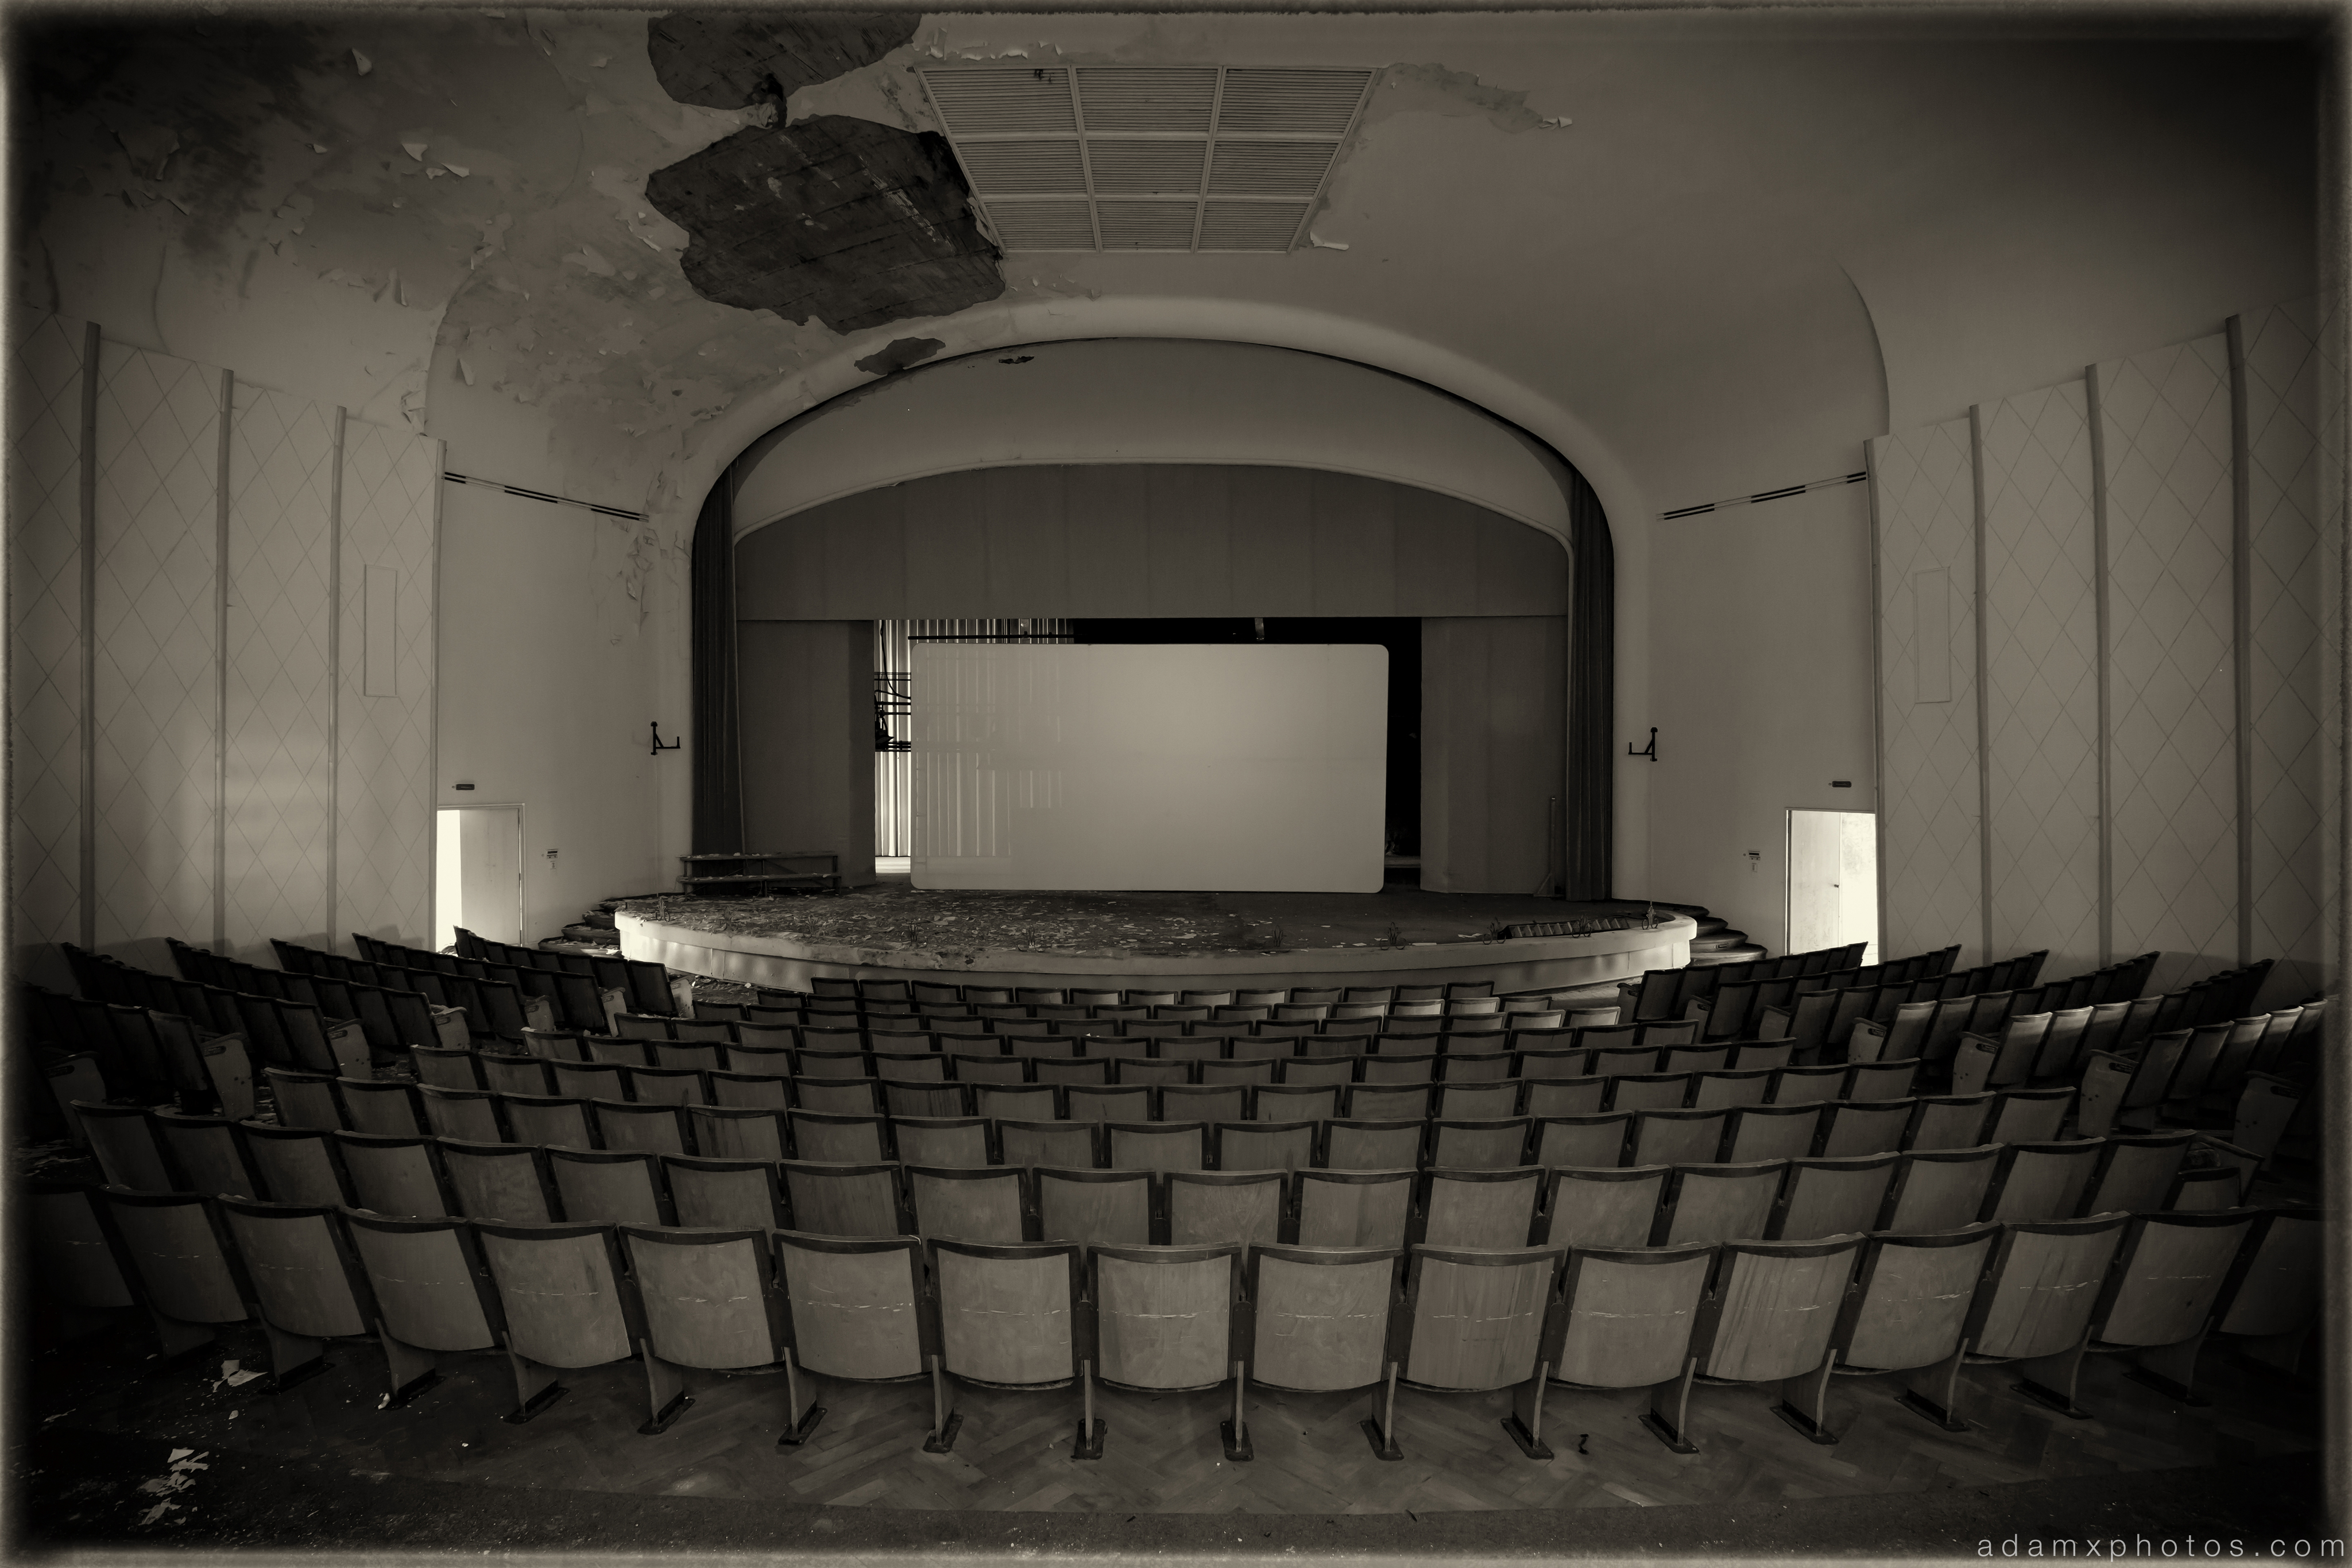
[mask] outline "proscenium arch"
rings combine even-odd
[[[942,573],[964,547],[949,547],[933,563],[924,609],[890,608],[898,561],[930,559],[938,547],[905,531],[919,515],[934,531],[978,493],[922,482],[981,470],[1070,471],[1071,527],[1085,511],[1111,520],[1142,514],[1140,496],[1164,518],[1163,497],[1215,494],[1222,478],[1197,481],[1167,471],[1159,481],[1135,471],[1139,466],[1223,470],[1237,505],[1255,488],[1254,510],[1232,517],[1237,612],[1244,614],[1259,577],[1242,571],[1244,550],[1303,511],[1295,484],[1268,507],[1269,469],[1307,470],[1325,478],[1315,510],[1343,535],[1359,506],[1380,512],[1383,489],[1396,493],[1395,612],[1423,619],[1428,635],[1501,633],[1496,620],[1538,612],[1558,617],[1555,640],[1540,648],[1473,648],[1472,662],[1545,671],[1549,695],[1528,694],[1516,718],[1489,720],[1471,684],[1450,695],[1459,703],[1454,739],[1473,759],[1501,737],[1524,731],[1528,713],[1549,713],[1549,760],[1534,754],[1483,763],[1492,778],[1560,782],[1539,787],[1534,800],[1482,812],[1475,786],[1459,796],[1454,813],[1475,840],[1524,815],[1559,823],[1558,841],[1531,862],[1570,871],[1570,889],[1586,896],[1610,891],[1612,770],[1607,761],[1613,609],[1607,521],[1584,479],[1541,440],[1442,388],[1343,356],[1246,341],[1172,338],[1002,343],[853,388],[763,434],[736,460],[725,496],[734,503],[730,520],[719,522],[708,508],[697,538],[697,770],[695,793],[698,849],[740,846],[740,836],[705,831],[724,810],[712,811],[706,768],[730,769],[734,746],[706,744],[720,727],[731,728],[733,703],[713,705],[705,674],[722,662],[709,624],[734,595],[709,593],[715,555],[736,556],[720,544],[808,512],[811,545],[768,537],[744,564],[746,638],[782,622],[848,622],[871,616],[1234,613],[1236,608],[983,608],[963,601],[968,574]],[[1575,573],[1580,593],[1572,621],[1563,595],[1544,609],[1494,583],[1512,583],[1514,560],[1533,547],[1565,568],[1567,554],[1594,555],[1599,570]],[[1058,535],[1023,546],[994,534],[1011,587],[1058,576]],[[1489,563],[1475,605],[1431,599],[1432,572],[1473,552]],[[754,685],[772,691],[804,667],[797,659],[780,664],[764,641],[742,643]],[[1465,527],[1545,539],[1449,554]],[[1014,484],[1028,510],[1057,513],[1050,479],[1034,473]],[[1532,891],[1501,877],[1498,857],[1477,881],[1440,882],[1459,891]],[[1562,719],[1572,710],[1583,745],[1572,759],[1564,752]],[[813,663],[848,665],[858,655],[827,645]],[[1381,482],[1333,496],[1330,476]],[[782,597],[773,590],[779,562],[798,587]],[[900,541],[876,555],[866,542],[897,530]],[[807,585],[822,577],[835,584],[830,597],[812,598]],[[1536,557],[1516,570],[1530,578],[1552,574]],[[1435,524],[1446,542],[1432,555],[1432,506],[1442,515]],[[774,771],[754,765],[759,787],[773,792]],[[1216,527],[1213,509],[1179,525]],[[1135,476],[1076,482],[1079,471]],[[1580,627],[1583,647],[1571,653],[1566,629]],[[1325,608],[1322,595],[1312,613],[1391,613]],[[1309,613],[1267,603],[1265,615]],[[840,830],[845,857],[863,852]],[[1540,789],[1559,789],[1546,812]]]

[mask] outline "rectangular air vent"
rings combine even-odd
[[[1293,248],[1373,82],[1372,71],[1233,68],[1127,68],[939,67],[920,73],[987,223],[1005,250],[1284,251]]]

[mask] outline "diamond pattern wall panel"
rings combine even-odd
[[[337,936],[359,931],[389,940],[427,944],[432,931],[434,793],[430,773],[434,681],[434,591],[435,501],[440,466],[440,443],[351,419],[344,429],[341,507],[340,753]],[[391,568],[397,574],[396,626],[393,643],[396,695],[365,695],[365,567]]]
[[[99,363],[95,643],[96,873],[96,942],[149,963],[161,962],[164,936],[205,945],[214,938],[213,872],[217,727],[215,612],[219,371],[185,361],[106,342]]]
[[[2226,340],[2219,335],[2100,365],[2108,527],[2113,939],[2118,956],[2153,949],[2164,954],[2149,983],[2151,991],[2170,989],[2234,964],[2237,950],[2231,392]]]
[[[7,496],[10,692],[12,894],[17,972],[47,982],[64,980],[51,945],[79,939],[79,856],[82,712],[80,651],[80,486],[83,322],[21,312],[14,321],[9,369]]]
[[[1991,928],[1995,956],[2047,948],[2044,972],[2055,977],[2099,967],[2097,634],[2093,484],[2086,387],[2079,381],[2004,400],[1982,411],[1986,535],[1986,647]]]
[[[2279,977],[2275,994],[2305,995],[2321,986],[2322,902],[2321,777],[2319,386],[2322,337],[2334,329],[2321,299],[2313,298],[2249,315],[2242,321],[2248,423],[2250,669],[2252,855],[2252,948],[2256,958],[2270,956],[2295,973]]]
[[[2328,297],[2315,337],[2317,359],[2318,532],[2322,542],[2319,591],[2321,607],[2321,799],[2337,806],[2323,813],[2323,926],[2322,960],[2326,982],[2340,988],[2345,938],[2342,868],[2345,863],[2343,800],[2351,783],[2344,774],[2344,613],[2347,586],[2343,568],[2347,523],[2346,489],[2347,421],[2352,413],[2347,403],[2347,320],[2341,294]]]
[[[1964,419],[1877,438],[1871,447],[1879,554],[1883,867],[1882,952],[1900,956],[1960,943],[1960,967],[1973,965],[1981,947],[1979,817],[1972,590],[1974,569],[1974,483],[1969,424]],[[1949,700],[1918,702],[1920,659],[1915,577],[1939,570],[1949,574]]]
[[[297,397],[241,384],[236,388],[230,449],[231,488],[226,791],[226,945],[240,956],[268,962],[270,936],[317,944],[327,935],[328,881],[332,850],[332,760],[330,746],[334,700],[328,672],[329,581],[334,448],[334,411]]]

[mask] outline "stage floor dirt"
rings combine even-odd
[[[1576,921],[1595,931],[1636,927],[1645,923],[1645,905],[1628,902],[1573,902],[1530,896],[1440,894],[1399,883],[1378,894],[1013,892],[930,892],[913,889],[902,876],[837,895],[709,898],[667,895],[629,900],[620,907],[646,918],[716,935],[786,937],[813,944],[953,955],[985,948],[1104,956],[1129,955],[1176,957],[1341,948],[1481,944],[1496,940],[1513,922]]]

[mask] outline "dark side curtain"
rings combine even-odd
[[[692,677],[692,841],[694,853],[725,853],[744,850],[740,755],[732,501],[736,476],[731,467],[719,476],[701,508],[693,540],[690,574]]]
[[[1612,894],[1613,831],[1613,554],[1608,520],[1597,497],[1581,476],[1571,473],[1569,499],[1572,555],[1569,674],[1568,769],[1563,891],[1568,899],[1606,899]]]

